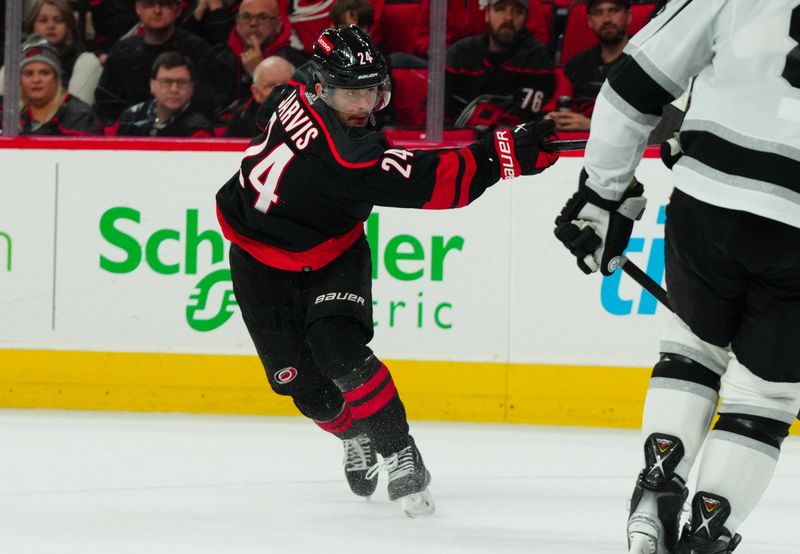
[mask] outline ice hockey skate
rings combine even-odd
[[[683,456],[683,444],[677,437],[663,434],[652,434],[644,444],[646,466],[639,474],[631,500],[627,530],[630,554],[673,554],[677,547],[680,529],[680,518],[689,492],[680,476],[674,475],[674,468]]]
[[[373,494],[377,486],[378,479],[376,473],[368,477],[369,469],[378,463],[377,455],[368,437],[363,433],[351,439],[343,439],[344,455],[343,463],[346,478],[352,492],[357,495],[368,498]]]
[[[677,480],[670,481],[662,491],[652,491],[646,489],[641,485],[641,476],[638,481],[631,500],[631,509],[628,522],[629,553],[636,554],[672,554],[675,550],[678,540],[680,517],[683,510],[683,505],[688,495],[688,490]]]
[[[403,449],[385,458],[381,463],[374,466],[367,475],[368,478],[372,472],[375,476],[382,466],[387,470],[389,479],[388,488],[389,500],[394,501],[399,500],[401,506],[407,516],[412,518],[433,514],[435,507],[431,495],[427,488],[431,477],[414,442],[411,437],[409,445]]]
[[[741,536],[736,533],[731,534],[724,525],[731,511],[730,504],[726,498],[710,493],[700,491],[694,495],[692,503],[692,522],[685,526],[677,549],[675,554],[727,554],[733,552],[741,541]]]

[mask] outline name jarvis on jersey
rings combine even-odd
[[[308,113],[302,108],[297,90],[293,90],[291,94],[280,103],[277,110],[278,117],[287,134],[294,132],[290,135],[290,139],[298,150],[302,150],[306,148],[312,140],[319,136],[319,130],[314,124]]]

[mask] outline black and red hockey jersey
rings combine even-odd
[[[459,149],[411,150],[390,147],[381,132],[343,126],[330,108],[315,96],[306,82],[292,81],[278,93],[277,106],[266,123],[264,133],[252,141],[244,154],[240,169],[217,193],[217,214],[225,237],[268,266],[291,271],[312,270],[325,266],[347,250],[363,233],[363,225],[374,205],[428,209],[446,209],[462,207],[473,201],[500,178],[500,166],[490,143],[476,143]]]

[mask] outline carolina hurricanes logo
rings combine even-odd
[[[333,50],[333,45],[328,41],[326,37],[320,36],[317,41],[317,43],[323,51],[325,51],[326,55],[330,55]]]
[[[335,0],[291,0],[289,3],[289,19],[292,23],[322,19],[328,19],[330,10]]]
[[[28,49],[25,53],[25,58],[29,58],[40,55],[44,53],[44,49],[42,48],[30,48],[32,49]]]
[[[297,369],[293,367],[285,367],[275,373],[274,376],[275,381],[279,384],[286,384],[292,381],[297,377],[298,373]]]
[[[663,454],[668,449],[673,446],[674,442],[664,438],[657,438],[657,445],[659,452]]]
[[[716,499],[710,498],[703,496],[702,498],[705,509],[707,513],[711,513],[715,511],[719,507],[720,501]]]

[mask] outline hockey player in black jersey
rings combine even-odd
[[[434,506],[428,489],[430,475],[410,434],[405,411],[388,369],[367,346],[373,335],[370,251],[362,228],[374,205],[428,209],[450,209],[468,205],[500,179],[539,173],[554,162],[557,156],[540,151],[540,144],[550,136],[553,124],[528,125],[496,132],[485,141],[457,149],[423,151],[389,147],[382,134],[370,129],[371,114],[389,104],[390,88],[385,61],[368,36],[355,26],[325,30],[314,44],[313,60],[298,70],[289,85],[273,92],[261,117],[264,131],[245,151],[240,170],[217,193],[218,218],[225,236],[231,241],[230,260],[234,290],[246,324],[275,393],[290,396],[301,413],[344,442],[346,477],[354,493],[366,497],[374,492],[380,467],[387,469],[389,499],[398,500],[410,517],[432,513]]]
[[[737,529],[753,510],[773,475],[783,442],[800,407],[800,153],[800,0],[673,0],[625,47],[629,57],[613,70],[598,99],[579,188],[557,216],[555,234],[572,253],[583,271],[610,274],[627,244],[633,224],[643,208],[643,187],[634,179],[634,170],[663,106],[682,94],[696,75],[689,106],[678,137],[683,152],[672,150],[670,160],[676,185],[666,209],[665,244],[665,277],[674,314],[663,332],[659,360],[652,372],[642,423],[644,450],[643,468],[634,487],[628,521],[629,551],[638,554],[719,554],[732,552],[741,541]],[[691,500],[691,519],[680,533],[680,521],[689,471],[704,444],[696,491]],[[720,416],[709,433],[714,412]]]

